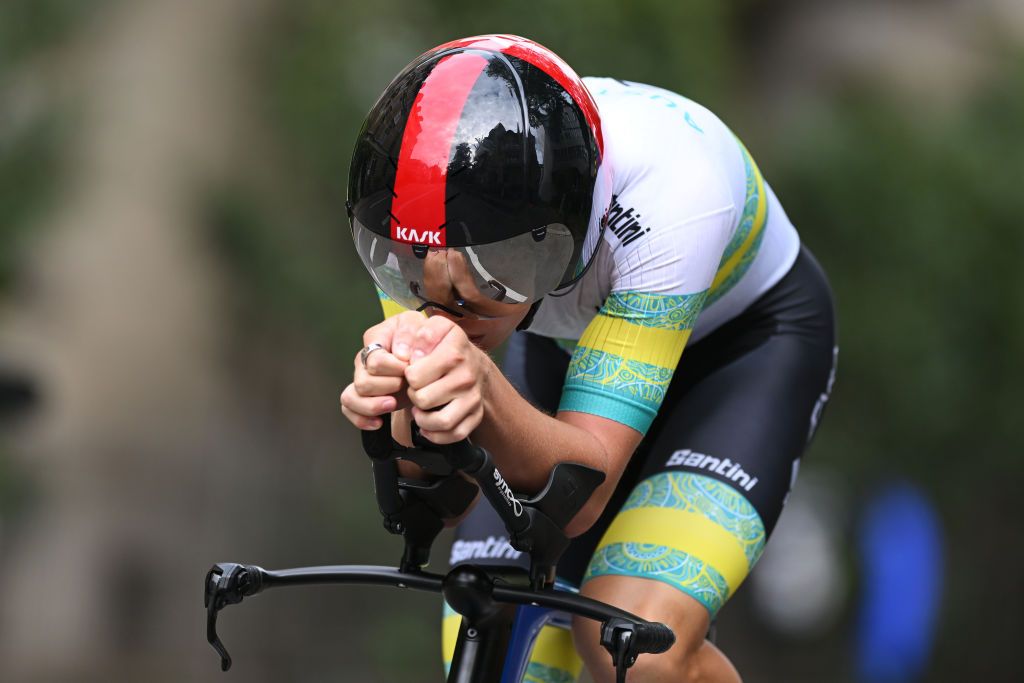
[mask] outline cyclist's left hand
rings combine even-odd
[[[472,344],[464,331],[451,320],[441,316],[434,316],[425,320],[413,338],[410,364],[404,372],[409,386],[408,395],[413,405],[412,414],[424,436],[437,444],[454,443],[468,437],[479,425],[484,415],[484,399],[491,370],[494,366],[487,354]]]

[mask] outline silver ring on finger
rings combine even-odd
[[[364,347],[360,352],[360,356],[361,362],[365,369],[368,357],[371,353],[377,350],[380,350],[384,348],[382,344],[374,342]]]

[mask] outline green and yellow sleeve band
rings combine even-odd
[[[737,139],[746,169],[746,196],[738,228],[727,245],[710,288],[705,305],[709,306],[733,288],[749,269],[760,249],[768,214],[768,206],[763,177],[751,156],[741,142]]]
[[[611,419],[645,433],[656,415],[707,294],[703,293],[666,295],[634,292],[616,292],[609,296],[599,313],[589,324],[574,351],[566,377],[559,409],[593,414]]]

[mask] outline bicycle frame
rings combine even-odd
[[[505,659],[505,664],[502,670],[501,683],[521,683],[526,675],[533,647],[540,632],[544,627],[550,625],[569,630],[571,626],[570,615],[560,611],[532,606],[520,606],[517,611]]]
[[[508,609],[502,609],[491,617],[484,626],[471,627],[463,620],[459,632],[447,679],[447,683],[465,683],[473,681],[498,681],[502,683],[521,683],[527,671],[534,645],[541,630],[549,624],[566,629],[570,629],[570,615],[562,611],[533,604],[516,606],[509,603]],[[520,570],[512,569],[495,574],[493,566],[489,574],[492,580],[513,580],[525,576]]]

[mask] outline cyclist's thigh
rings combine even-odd
[[[813,259],[805,251],[787,276],[747,311],[686,351],[655,424],[636,457],[644,458],[639,481],[605,530],[587,569],[585,582],[604,576],[630,576],[661,581],[702,604],[712,618],[745,578],[760,555],[782,509],[810,431],[830,387],[834,344],[832,309],[827,283]]]

